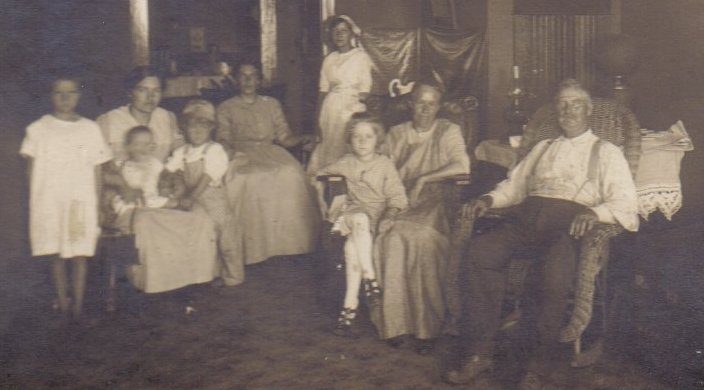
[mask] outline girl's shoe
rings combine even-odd
[[[376,279],[362,279],[365,297],[366,302],[369,307],[375,307],[381,305],[382,292],[381,288],[378,283]]]
[[[356,335],[353,326],[356,321],[356,316],[357,312],[356,309],[343,308],[337,320],[337,323],[333,331],[335,335],[343,337],[355,337]]]
[[[415,352],[422,356],[426,356],[431,354],[434,348],[434,341],[431,339],[416,339]]]

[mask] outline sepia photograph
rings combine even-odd
[[[704,389],[704,0],[0,0],[0,389],[296,389],[657,390]]]

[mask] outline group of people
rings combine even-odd
[[[75,113],[82,84],[69,76],[55,79],[52,86],[53,111],[30,125],[20,152],[31,161],[31,241],[33,256],[52,255],[60,312],[80,316],[85,285],[86,259],[94,255],[100,224],[134,235],[140,261],[129,266],[128,275],[134,286],[146,292],[161,292],[207,281],[230,286],[244,282],[244,266],[275,256],[314,252],[322,218],[332,221],[333,230],[347,237],[345,248],[346,293],[334,332],[345,336],[354,335],[361,289],[379,337],[395,347],[411,343],[419,354],[428,354],[447,323],[447,296],[451,191],[445,179],[471,171],[465,140],[458,125],[438,117],[444,90],[435,82],[418,81],[413,88],[410,120],[386,131],[382,122],[365,112],[364,100],[371,90],[371,61],[359,44],[361,31],[349,17],[339,16],[329,26],[334,51],[325,58],[320,78],[319,135],[307,171],[283,148],[314,141],[314,136],[292,134],[277,100],[257,94],[261,74],[255,64],[243,63],[236,72],[239,94],[216,107],[200,98],[187,103],[178,117],[159,107],[163,80],[149,67],[136,68],[125,81],[131,103],[100,116],[95,123]],[[569,288],[574,279],[577,241],[597,223],[618,224],[631,231],[638,228],[635,190],[629,169],[620,149],[593,136],[586,123],[591,111],[590,95],[577,82],[569,81],[560,86],[556,101],[562,136],[538,144],[494,191],[469,202],[461,211],[466,218],[481,217],[488,209],[516,206],[512,219],[499,229],[470,240],[459,277],[463,308],[459,326],[465,358],[458,369],[447,372],[446,381],[467,384],[492,367],[493,342],[499,328],[505,276],[510,258],[537,245],[548,249],[541,264],[543,279],[538,325],[543,347],[535,356],[540,362],[554,358]],[[326,205],[320,186],[315,200],[316,177],[332,174],[345,176],[348,194]],[[66,263],[73,264],[72,295],[69,291]]]
[[[197,99],[189,101],[178,116],[159,107],[163,85],[159,73],[149,67],[138,67],[128,75],[124,84],[131,103],[100,115],[94,122],[75,113],[82,90],[78,78],[58,76],[51,85],[53,111],[29,126],[20,153],[29,159],[31,180],[30,231],[33,256],[55,255],[53,275],[56,281],[59,311],[80,318],[85,285],[85,259],[94,256],[101,228],[124,234],[134,234],[140,261],[126,266],[126,274],[134,286],[147,293],[168,291],[195,284],[213,281],[220,285],[233,286],[244,282],[244,265],[259,262],[273,256],[309,253],[315,249],[319,218],[314,195],[303,169],[295,158],[273,142],[290,147],[313,137],[291,134],[278,101],[257,94],[259,71],[254,64],[243,64],[238,75],[241,93],[216,108],[208,101]],[[66,260],[71,259],[73,292],[69,294]]]

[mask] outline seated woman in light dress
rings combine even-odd
[[[390,345],[397,346],[407,341],[410,336],[415,336],[416,351],[421,354],[428,354],[433,346],[433,339],[439,336],[443,328],[447,306],[444,292],[447,281],[447,263],[449,255],[449,227],[447,207],[450,203],[450,189],[442,180],[456,175],[469,173],[469,158],[466,153],[465,141],[459,127],[451,122],[436,117],[440,107],[442,95],[441,87],[431,82],[417,82],[412,91],[413,119],[390,129],[385,145],[390,157],[395,163],[408,194],[410,208],[397,215],[390,230],[379,235],[375,244],[375,263],[378,277],[384,290],[383,302],[380,315],[372,317],[382,338],[388,340]]]
[[[232,222],[235,226],[235,241],[236,251],[230,259],[238,265],[242,260],[246,264],[258,263],[273,256],[309,253],[315,249],[320,218],[312,189],[299,162],[281,146],[289,147],[312,140],[312,136],[293,135],[290,131],[279,102],[273,98],[259,95],[257,91],[260,84],[260,72],[254,64],[244,63],[239,66],[236,77],[240,91],[238,95],[222,103],[217,109],[218,129],[217,139],[230,151],[231,162],[225,181],[229,206],[232,213]]]

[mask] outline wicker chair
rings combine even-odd
[[[593,108],[592,114],[589,119],[589,125],[595,135],[622,148],[633,175],[637,170],[641,152],[640,124],[630,109],[611,98],[592,98]],[[541,140],[558,137],[561,133],[557,118],[557,113],[554,104],[550,103],[539,108],[526,125],[519,151],[521,157],[525,156],[532,148],[536,144]]]
[[[607,300],[606,280],[609,255],[610,239],[621,233],[623,229],[620,225],[598,224],[581,241],[578,269],[578,276],[584,283],[578,283],[572,303],[573,317],[581,322],[580,330],[574,341],[575,352],[572,363],[572,367],[583,367],[595,364],[603,350],[603,334],[606,330]],[[641,152],[641,144],[639,124],[634,114],[626,107],[610,99],[594,98],[592,115],[589,120],[590,127],[595,134],[601,138],[622,147],[632,173],[636,173]],[[561,134],[557,119],[557,113],[553,104],[547,104],[539,109],[531,119],[526,127],[523,140],[519,150],[522,159],[535,144],[544,139],[555,138]],[[517,258],[510,262],[507,278],[507,299],[513,306],[513,310],[504,320],[504,328],[508,328],[517,323],[521,315],[521,299],[524,289],[525,280],[531,264],[530,259]],[[494,210],[486,217],[493,222],[474,225],[476,221],[459,218],[456,222],[452,237],[453,249],[451,266],[457,267],[463,256],[463,250],[470,237],[489,228],[503,218],[505,210]],[[595,292],[596,302],[600,306],[602,334],[587,350],[582,350],[582,340],[583,332],[592,318]],[[456,285],[451,287],[453,293],[450,301],[453,306],[451,310],[460,315],[457,289]]]

